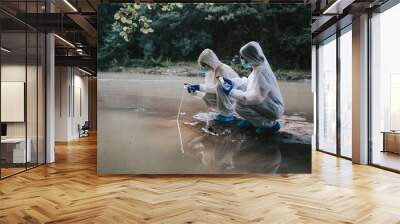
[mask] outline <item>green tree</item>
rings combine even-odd
[[[99,18],[100,36],[104,35],[99,42],[99,63],[103,66],[126,66],[133,65],[131,60],[138,59],[144,60],[146,65],[154,65],[163,60],[182,61],[195,61],[201,51],[205,48],[212,48],[222,59],[229,60],[238,53],[241,46],[252,40],[260,42],[269,61],[274,68],[310,69],[310,49],[311,39],[310,32],[311,14],[308,6],[297,4],[274,5],[262,4],[222,4],[204,3],[194,4],[162,3],[144,4],[126,3],[107,7],[102,7],[99,11]]]

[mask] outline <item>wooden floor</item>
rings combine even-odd
[[[96,176],[96,140],[94,136],[80,141],[57,145],[57,163],[40,167],[4,180],[0,181],[0,223],[180,223],[375,223],[400,223],[400,175],[372,167],[353,165],[348,161],[318,152],[313,153],[313,175],[226,176],[149,176]]]
[[[1,168],[1,173],[2,177],[5,177],[10,176],[17,173],[22,172],[26,170],[25,167],[21,168],[3,168],[5,167]]]

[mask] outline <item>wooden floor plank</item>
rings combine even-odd
[[[307,175],[227,176],[130,176],[126,175],[106,176],[98,176],[96,172],[96,137],[92,136],[73,142],[56,144],[56,163],[40,167],[0,181],[0,223],[400,223],[400,175],[368,166],[355,165],[348,161],[318,152],[313,152],[313,174]]]

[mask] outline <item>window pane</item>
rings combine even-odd
[[[37,68],[38,58],[37,56],[38,52],[37,45],[38,37],[36,32],[28,32],[27,35],[28,40],[27,43],[28,52],[27,70],[27,79],[26,83],[27,89],[26,101],[27,105],[26,109],[27,111],[27,140],[31,151],[30,155],[30,159],[28,161],[28,168],[33,167],[37,165],[37,103],[37,86],[38,66]]]
[[[38,55],[39,59],[38,68],[38,120],[38,164],[42,164],[45,163],[45,86],[45,56],[46,58],[45,49],[45,35],[41,33],[39,35]]]
[[[335,35],[331,38],[325,43],[321,44],[318,49],[318,96],[318,112],[319,110],[318,119],[318,148],[327,152],[336,153],[336,44]]]
[[[351,158],[352,156],[352,34],[351,30],[344,33],[340,38],[340,67],[341,71],[340,76],[340,109],[341,131],[341,155]]]
[[[26,61],[26,33],[24,32],[14,33],[1,33],[1,43],[2,47],[8,49],[7,51],[2,50],[1,65],[1,122],[2,126],[1,155],[2,177],[8,176],[25,170],[26,161],[30,162],[30,143],[26,144],[26,130],[25,107],[26,76],[27,72]]]
[[[400,20],[400,5],[397,5],[392,8],[380,14],[376,14],[372,19],[372,78],[371,82],[372,88],[372,109],[371,113],[372,125],[372,162],[376,164],[394,169],[400,170],[400,115],[399,107],[400,83],[400,66],[399,59],[400,45],[399,41],[400,37],[400,31],[397,27]]]

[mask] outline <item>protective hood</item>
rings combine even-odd
[[[240,50],[240,55],[249,63],[254,66],[260,65],[261,64],[266,61],[266,58],[259,43],[255,42],[256,41],[252,41],[244,45]]]
[[[217,78],[220,77],[224,77],[230,79],[240,78],[239,77],[239,75],[229,66],[221,62],[216,55],[211,49],[205,49],[200,55],[198,61],[198,62],[201,67],[201,63],[203,63],[208,65],[213,69],[207,72],[205,76],[205,80],[204,84],[200,84],[200,91],[210,93],[216,93],[218,84],[219,82]]]
[[[282,96],[276,77],[269,64],[259,44],[255,42],[250,42],[241,48],[240,53],[250,64],[253,64],[254,68],[252,72],[249,76],[247,82],[247,86],[245,91],[235,90],[232,91],[232,95],[236,98],[242,101],[242,103],[249,105],[261,104],[262,103],[267,103],[271,101],[275,104],[280,108],[278,112],[279,116],[283,113],[284,109],[284,105]]]
[[[200,55],[198,59],[198,63],[201,67],[201,63],[203,63],[208,65],[215,70],[221,63],[220,61],[214,52],[210,49],[205,49]]]

